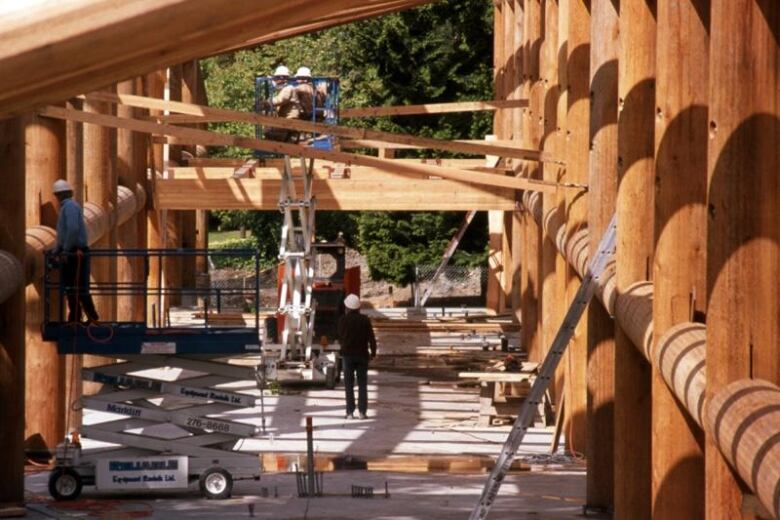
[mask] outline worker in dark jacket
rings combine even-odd
[[[354,419],[355,404],[354,391],[355,376],[357,377],[358,389],[358,410],[360,419],[365,419],[367,415],[368,398],[367,393],[367,377],[369,358],[373,359],[376,355],[377,346],[373,330],[369,318],[360,313],[360,298],[354,294],[349,294],[344,301],[347,311],[345,315],[340,318],[338,325],[338,333],[342,358],[346,399],[346,419]]]
[[[98,322],[98,315],[89,291],[90,275],[90,262],[87,232],[82,210],[78,203],[72,199],[73,189],[66,180],[61,179],[54,182],[53,191],[59,202],[60,210],[57,225],[57,244],[54,254],[61,256],[61,270],[62,284],[66,290],[69,311],[68,322],[75,322],[80,321],[82,308],[90,322]]]

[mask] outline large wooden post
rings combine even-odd
[[[164,212],[165,230],[165,247],[169,249],[177,249],[182,247],[182,228],[181,224],[182,212],[169,210]],[[169,256],[164,259],[164,276],[166,287],[170,289],[178,289],[182,287],[183,275],[182,269],[184,264],[181,257]],[[172,101],[182,101],[182,66],[178,65],[169,68],[168,84],[169,98]],[[169,162],[176,165],[181,165],[183,147],[179,145],[169,145]],[[169,295],[170,305],[177,305],[181,303],[181,292],[174,292]]]
[[[133,132],[123,129],[117,129],[117,155],[116,159],[117,179],[118,184],[125,186],[135,191],[137,182],[138,166],[136,162],[138,158],[135,148],[137,140]],[[122,256],[117,259],[117,281],[121,283],[136,282],[143,276],[143,263],[141,259]],[[118,229],[117,246],[121,249],[135,249],[139,247],[138,228],[135,215]],[[136,308],[139,304],[138,298],[133,295],[122,295],[117,297],[117,317],[122,321],[128,321],[136,318],[138,314]],[[117,84],[117,93],[131,95],[135,93],[135,80],[131,79]],[[135,117],[135,109],[125,105],[117,105],[117,116],[131,118]]]
[[[543,126],[544,132],[541,144],[544,151],[562,157],[563,138],[561,125],[559,121],[559,99],[561,95],[561,86],[559,74],[559,56],[561,41],[559,30],[559,3],[555,0],[545,0],[544,38],[541,50],[541,81],[544,89],[543,118]],[[553,238],[542,232],[542,246],[541,253],[542,261],[540,274],[542,301],[542,334],[540,344],[540,355],[545,356],[560,326],[565,310],[565,261],[559,253]],[[558,209],[559,215],[563,215],[564,201],[562,190],[556,193],[544,194],[542,202],[544,219],[551,210]],[[565,172],[562,167],[547,163],[543,168],[543,176],[545,180],[557,182]],[[553,397],[558,398],[553,387]]]
[[[590,94],[589,65],[590,61],[590,20],[589,3],[584,0],[569,0],[569,15],[567,53],[568,102],[566,158],[567,182],[588,184]],[[568,449],[572,451],[584,452],[586,448],[586,419],[587,397],[586,381],[587,353],[587,321],[582,319],[577,328],[567,353],[565,393],[566,409],[565,429]],[[566,233],[567,239],[587,226],[587,194],[573,190],[566,190]],[[570,267],[568,267],[566,301],[571,303],[580,284],[578,274]]]
[[[148,317],[151,325],[161,326],[161,320],[164,315],[164,300],[159,290],[162,286],[161,266],[159,257],[152,257],[149,263],[149,275],[147,281],[148,287],[157,293],[150,293],[148,300]],[[147,211],[147,240],[149,249],[165,249],[162,215],[158,210]],[[163,145],[159,143],[155,144],[149,143],[148,149],[149,155],[149,168],[151,169],[149,182],[148,199],[152,199],[152,195],[157,177],[161,177],[164,168]],[[147,74],[147,96],[159,99],[164,99],[166,79],[166,69]],[[162,111],[150,111],[151,115],[160,115]]]
[[[777,2],[757,0],[713,0],[711,22],[708,187],[708,240],[707,283],[709,299],[707,314],[707,393],[709,397],[728,383],[741,378],[761,378],[780,385],[780,261],[780,128],[780,7]],[[736,478],[717,448],[716,441],[708,435],[706,445],[706,516],[707,520],[739,518],[742,496]]]
[[[617,146],[619,21],[616,3],[611,0],[591,0],[591,50],[590,57],[591,103],[590,135],[591,143],[591,159],[589,169],[589,204],[588,221],[591,258],[595,255],[602,235],[606,229],[615,209],[617,185]],[[601,303],[594,299],[588,310],[588,424],[587,457],[588,461],[587,506],[611,509],[613,502],[614,468],[614,383],[615,356],[614,323]]]
[[[624,293],[632,283],[650,279],[654,237],[653,219],[654,165],[655,55],[656,26],[654,1],[640,0],[621,0],[619,27],[621,42],[619,60],[618,174],[617,217],[620,224],[617,230],[616,279],[618,294]],[[632,343],[620,327],[616,327],[615,348],[615,448],[614,457],[615,471],[614,518],[650,519],[651,510],[651,366],[638,349]]]
[[[656,191],[653,328],[655,343],[672,326],[681,322],[701,319],[706,307],[705,265],[706,221],[707,88],[708,81],[707,62],[709,40],[707,22],[708,0],[685,0],[674,2],[662,0],[658,2],[657,25]],[[703,461],[700,432],[665,383],[658,370],[654,367],[652,379],[652,414],[653,518],[702,518],[704,513],[703,478]]]
[[[27,411],[25,422],[26,451],[34,456],[48,456],[65,433],[64,415],[66,402],[66,392],[64,376],[65,358],[59,355],[55,344],[42,341],[41,331],[44,318],[44,297],[43,278],[34,280],[26,290],[26,370],[25,407]],[[52,190],[55,180],[66,177],[66,129],[65,122],[32,115],[26,119],[25,139],[26,155],[25,159],[26,175],[26,227],[42,225],[56,229],[59,206]]]
[[[503,289],[503,255],[502,250],[504,230],[503,212],[491,210],[488,214],[488,230],[489,234],[488,245],[488,277],[486,291],[486,307],[496,312],[500,312],[505,305],[505,297]],[[496,99],[505,99],[506,93],[505,39],[504,30],[506,18],[504,12],[510,8],[505,0],[500,0],[494,4],[494,94]],[[506,110],[496,110],[494,116],[493,132],[498,139],[503,139],[505,130]]]
[[[3,462],[0,467],[0,510],[9,505],[21,505],[24,500],[24,481],[25,353],[25,292],[23,281],[14,293],[6,300],[0,303],[0,394],[2,401],[0,408],[0,444],[3,448]],[[22,264],[25,254],[25,160],[24,123],[20,118],[0,120],[0,173],[3,179],[3,188],[0,192],[0,250],[13,254]]]
[[[83,207],[84,193],[83,142],[83,124],[78,122],[66,121],[66,178],[74,190],[73,198]],[[81,407],[73,405],[82,398],[82,383],[80,375],[83,363],[83,355],[66,355],[65,360],[65,392],[64,411],[66,432],[78,431],[81,425],[82,417]],[[83,106],[82,101],[78,99],[72,99],[67,102],[67,108],[81,110]]]
[[[197,60],[185,62],[182,66],[182,83],[181,98],[184,103],[198,104],[198,87],[199,65]],[[181,211],[181,244],[183,248],[195,248],[197,244],[197,216],[195,211]],[[185,257],[183,261],[182,280],[183,287],[193,289],[196,285],[197,261],[196,257]],[[185,146],[184,150],[194,157],[196,153],[196,146]]]
[[[538,0],[526,0],[524,12],[523,65],[523,93],[525,98],[529,100],[529,106],[524,110],[521,147],[531,149],[540,149],[543,129],[541,119],[544,109],[544,87],[540,79],[540,47],[542,42],[543,6]],[[541,262],[541,231],[527,207],[522,211],[522,231],[523,250],[521,262],[524,267],[521,279],[522,341],[530,361],[541,361],[541,300],[542,296],[540,272]],[[539,163],[525,161],[522,165],[524,175],[531,178],[540,178],[542,173]]]
[[[97,204],[110,215],[116,207],[117,188],[115,160],[116,144],[116,130],[90,124],[83,124],[84,168],[84,201]],[[102,283],[113,283],[116,279],[116,261],[111,257],[93,258],[91,266],[93,280]],[[111,295],[93,296],[101,321],[110,321],[116,318],[116,295]],[[116,249],[116,219],[110,216],[108,232],[91,247],[97,249]],[[112,113],[112,106],[108,103],[93,101],[84,101],[84,111],[89,112],[108,114]]]

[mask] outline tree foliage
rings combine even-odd
[[[276,66],[283,64],[293,69],[306,64],[317,75],[341,78],[341,107],[375,106],[492,99],[492,3],[488,0],[445,0],[415,9],[354,23],[248,50],[203,60],[210,105],[250,112],[254,107],[254,79],[256,75],[270,75]],[[462,213],[365,213],[355,214],[318,212],[317,229],[319,238],[333,240],[341,230],[349,243],[367,256],[372,276],[403,284],[411,280],[414,264],[437,263],[447,242],[461,221]],[[346,120],[344,124],[446,139],[480,139],[492,129],[491,113],[471,113]],[[245,222],[265,251],[261,253],[268,263],[273,261],[277,252],[280,221],[279,212],[247,212],[234,218],[233,222]],[[475,222],[454,260],[457,264],[472,264],[486,260],[487,231],[484,217]],[[238,135],[254,135],[254,126],[242,123],[214,123],[210,128]],[[216,154],[231,157],[248,157],[251,151],[224,147]],[[403,155],[452,156],[444,152],[404,150]]]

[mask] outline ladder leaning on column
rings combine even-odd
[[[527,397],[524,401],[517,418],[501,451],[494,467],[486,483],[479,501],[470,515],[470,520],[483,520],[487,517],[498,493],[503,480],[507,473],[530,425],[547,389],[553,380],[555,371],[574,333],[576,327],[594,294],[599,281],[615,251],[616,218],[614,215],[601,240],[596,254],[589,262],[588,269],[556,335],[549,351],[540,368],[539,373]]]

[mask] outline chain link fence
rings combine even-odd
[[[488,272],[485,266],[472,267],[452,266],[446,266],[435,281],[434,277],[439,265],[417,265],[415,269],[415,302],[419,302],[430,287],[431,291],[426,305],[434,304],[443,305],[452,305],[461,304],[480,305],[484,304]]]

